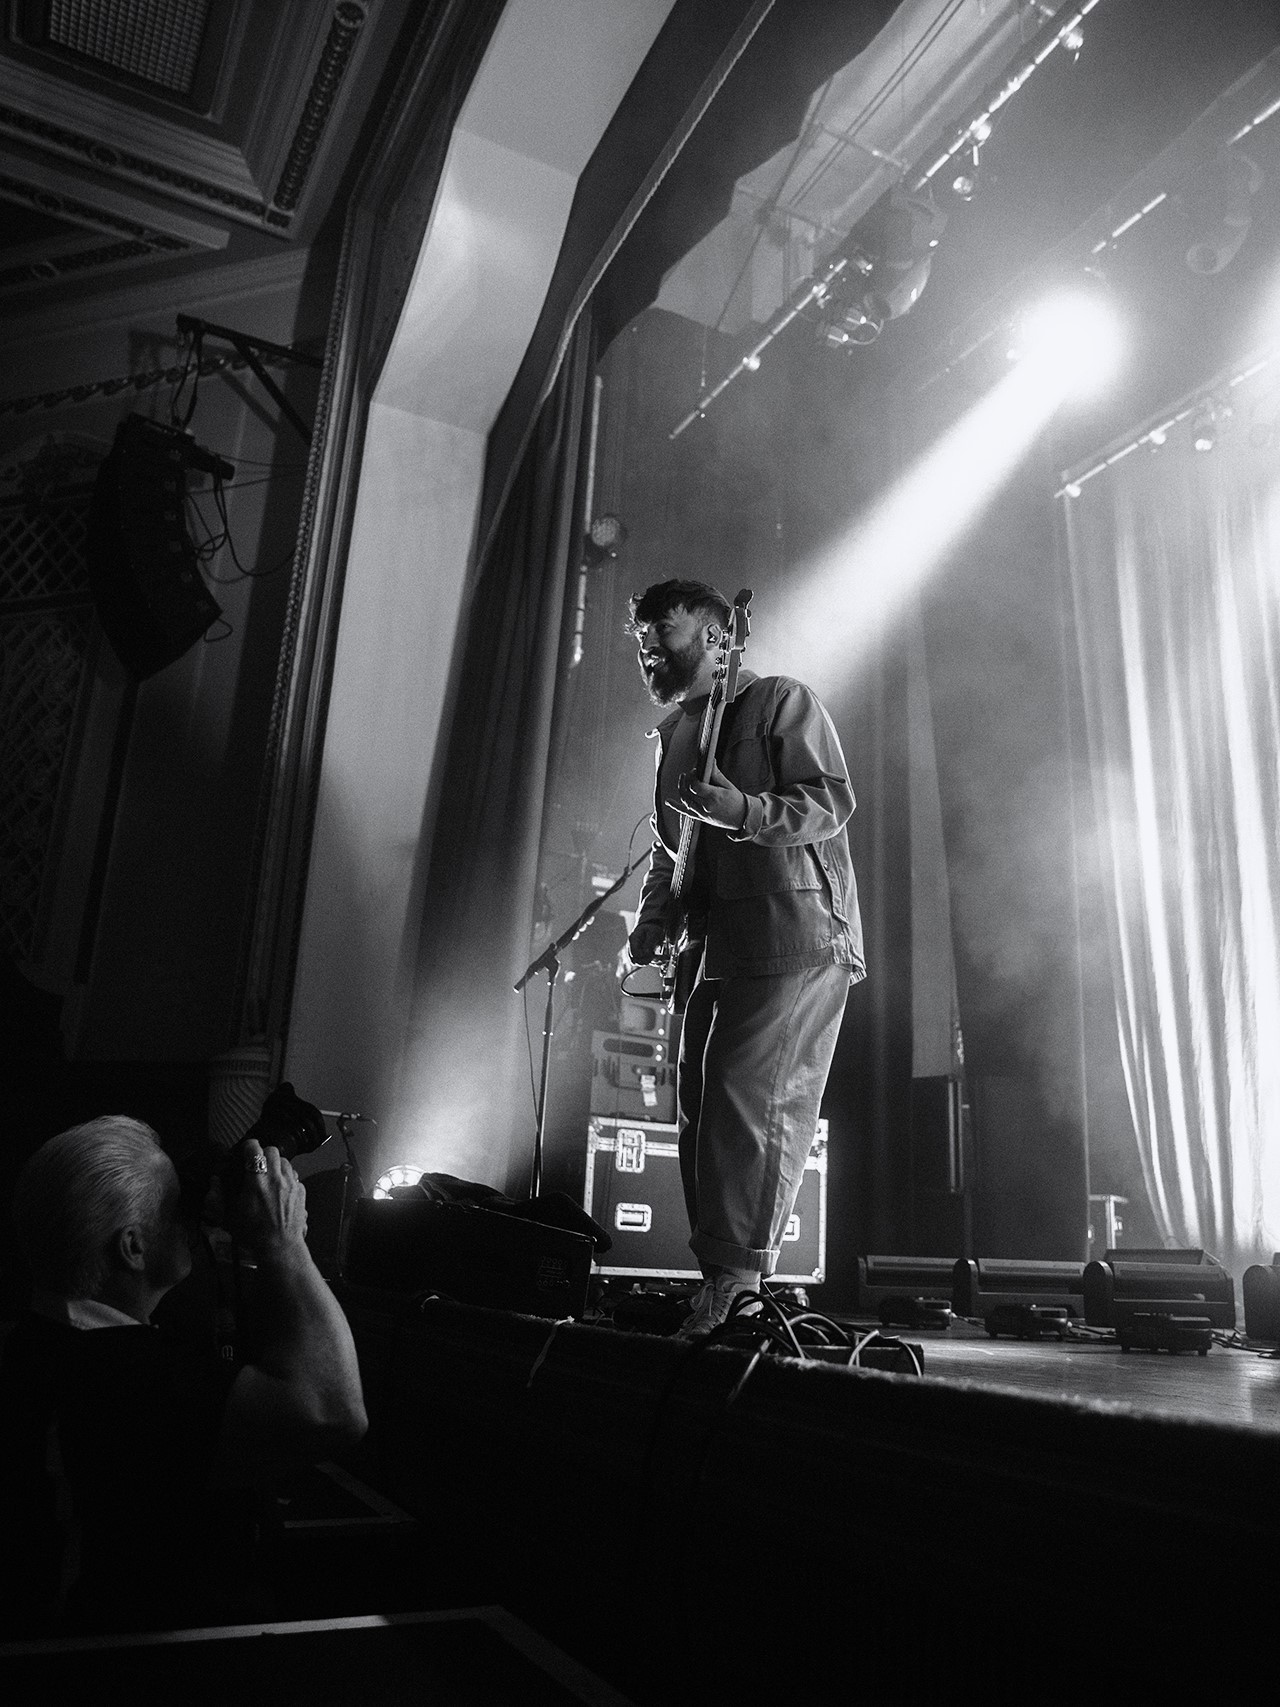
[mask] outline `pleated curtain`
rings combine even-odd
[[[1271,1257],[1280,1235],[1280,459],[1239,421],[1210,453],[1194,451],[1188,435],[1154,453],[1143,446],[1066,498],[1068,546],[1098,838],[1094,866],[1105,888],[1116,1018],[1133,1121],[1156,1224],[1168,1245],[1204,1246],[1229,1265]]]

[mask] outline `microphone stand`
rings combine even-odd
[[[622,873],[607,889],[593,899],[571,924],[527,967],[513,987],[517,993],[523,990],[533,977],[545,970],[548,976],[547,994],[543,1030],[540,1077],[536,1109],[536,1122],[531,1177],[531,1199],[537,1199],[541,1192],[551,1042],[553,1034],[553,1009],[555,989],[560,970],[559,953],[581,934],[606,901],[619,890],[637,868],[653,851],[652,846],[625,867]]]

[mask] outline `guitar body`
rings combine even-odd
[[[704,940],[700,937],[691,938],[682,934],[678,925],[675,934],[670,941],[661,961],[662,979],[662,998],[669,1011],[676,1016],[683,1016],[696,980],[704,949]]]

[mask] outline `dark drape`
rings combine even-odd
[[[585,296],[593,291],[600,350],[655,299],[665,273],[729,212],[736,181],[798,136],[813,91],[866,47],[895,10],[897,0],[863,0],[855,7],[824,0],[721,0],[678,0],[580,179],[555,272],[528,351],[492,433],[480,538],[486,539],[538,399],[554,373],[567,327]]]
[[[976,1136],[975,1255],[1067,1259],[1085,1256],[1088,1178],[1080,1031],[1080,974],[1070,747],[1049,454],[1043,443],[993,501],[944,567],[923,603],[966,1077]]]
[[[721,0],[712,8],[697,0],[678,0],[579,179],[557,262],[538,321],[514,382],[490,434],[479,531],[480,551],[486,555],[532,424],[557,372],[568,336],[584,303],[597,289],[637,219],[689,140],[775,0]]]
[[[852,1303],[857,1255],[910,1249],[911,1212],[909,1158],[912,1068],[911,863],[906,659],[902,645],[891,639],[866,663],[852,698],[833,707],[858,801],[849,831],[862,915],[867,978],[852,989],[822,1109],[830,1124],[827,1303]]]
[[[436,1153],[485,1155],[491,1182],[525,1187],[533,1125],[521,1003],[512,988],[528,957],[557,667],[568,577],[577,566],[594,346],[590,313],[581,316],[554,387],[541,410],[473,590],[454,688],[451,731],[430,858],[401,1108],[411,1130],[437,1135]]]

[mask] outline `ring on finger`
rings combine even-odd
[[[268,1171],[268,1165],[265,1156],[258,1155],[252,1158],[249,1165],[249,1171],[256,1174],[265,1175]]]

